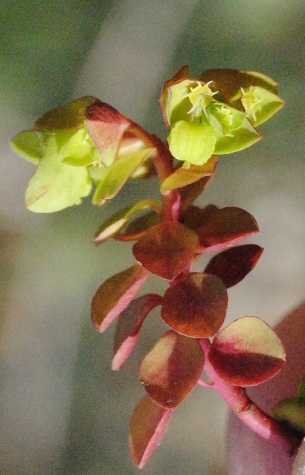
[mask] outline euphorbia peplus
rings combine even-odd
[[[197,384],[217,390],[240,419],[263,437],[273,440],[292,453],[300,442],[299,433],[261,411],[247,396],[245,388],[266,381],[280,371],[285,361],[285,352],[280,340],[268,325],[255,316],[243,316],[223,328],[228,302],[227,289],[239,283],[254,267],[264,249],[254,244],[234,245],[239,241],[257,232],[258,226],[253,216],[242,209],[234,207],[219,208],[213,205],[200,208],[193,204],[215,174],[218,161],[216,156],[239,151],[254,144],[262,138],[256,127],[271,117],[283,104],[277,93],[277,84],[267,76],[254,72],[219,69],[205,71],[198,79],[190,78],[188,67],[183,67],[175,76],[164,84],[160,100],[163,116],[169,131],[166,144],[107,104],[93,97],[84,97],[47,113],[37,120],[32,129],[19,133],[12,142],[13,149],[20,155],[39,165],[26,190],[26,207],[34,212],[55,212],[78,203],[93,191],[92,204],[100,205],[115,197],[127,181],[159,176],[161,203],[151,199],[129,204],[102,224],[93,238],[98,245],[110,238],[135,242],[132,249],[135,260],[134,265],[103,282],[93,298],[91,311],[93,324],[99,332],[104,332],[113,321],[117,320],[112,369],[117,370],[123,366],[135,346],[144,320],[155,307],[161,306],[160,316],[169,327],[140,364],[140,380],[146,393],[137,405],[131,418],[129,437],[130,453],[136,465],[143,467],[160,440],[173,411]],[[134,298],[151,273],[169,282],[164,295],[148,294]],[[202,272],[192,272],[192,265],[201,255],[212,251],[220,251],[209,262]],[[276,417],[283,417],[284,409],[277,408]],[[201,379],[204,372],[207,377],[208,383]],[[303,398],[303,386],[297,404]]]

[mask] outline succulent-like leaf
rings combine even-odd
[[[212,345],[209,357],[210,361],[218,374],[232,385],[245,386],[249,386],[258,384],[269,379],[279,372],[285,361],[285,352],[282,344],[274,331],[262,320],[256,317],[247,316],[236,320],[223,329],[214,339]]]
[[[193,183],[207,176],[211,176],[215,173],[217,164],[217,158],[213,155],[205,164],[201,166],[195,165],[191,165],[188,167],[183,166],[179,167],[176,171],[163,181],[160,190],[162,192],[168,191],[177,188],[181,188]]]
[[[224,321],[226,314],[228,298],[226,289],[221,280],[217,277],[212,275],[200,273],[192,273],[187,275],[180,277],[168,288],[164,295],[161,313],[163,320],[172,328],[179,333],[190,337],[199,338],[203,338],[213,336],[217,333]]]
[[[103,223],[95,235],[94,240],[95,244],[100,244],[117,233],[126,226],[132,216],[139,211],[144,210],[142,209],[152,208],[159,212],[161,211],[160,205],[156,202],[152,200],[143,200],[129,207],[124,208],[112,216]]]
[[[146,317],[151,310],[162,303],[162,297],[156,294],[147,294],[136,299],[123,311],[119,317],[114,340],[114,356],[112,362],[112,370],[119,370],[123,365],[132,351],[136,343],[143,323]]]
[[[181,119],[180,121],[176,122],[171,129],[168,139],[169,148],[172,155],[177,159],[190,164],[201,166],[205,164],[209,160],[215,149],[216,139],[216,134],[214,128],[203,122],[202,123],[196,122],[189,122]]]
[[[205,225],[211,219],[214,214],[217,215],[220,209],[216,206],[211,204],[201,208],[193,205],[188,207],[187,211],[183,215],[183,223],[195,231]]]
[[[215,275],[221,279],[226,287],[229,288],[240,282],[253,268],[256,264],[264,249],[257,245],[250,244],[231,248],[220,253],[212,258],[206,267],[204,272]]]
[[[166,279],[171,280],[181,272],[192,259],[195,253],[198,241],[197,234],[178,222],[166,222],[149,229],[146,233],[133,247],[133,253],[136,259],[150,272]]]
[[[93,203],[101,205],[105,203],[105,201],[114,197],[120,190],[132,174],[141,164],[155,149],[144,149],[139,151],[124,155],[116,160],[106,171],[102,181],[98,184],[93,197]]]
[[[60,152],[61,146],[59,134],[51,134],[44,142],[42,149],[42,158],[40,159],[38,168],[30,180],[26,192],[25,199],[26,207],[32,211],[42,213],[48,213],[58,211],[73,205],[81,203],[81,199],[89,194],[91,189],[91,180],[85,168],[73,167],[62,163]]]
[[[167,426],[170,417],[172,413],[172,409],[166,409],[153,403],[153,402],[149,397],[145,396],[140,400],[133,413],[131,418],[129,430],[129,449],[133,461],[139,468],[143,468],[153,452],[158,445],[163,434]]]
[[[236,207],[226,207],[221,209],[217,213],[213,213],[208,222],[198,229],[199,241],[203,249],[211,251],[223,249],[223,248],[233,244],[240,240],[253,234],[259,231],[259,229],[256,221],[252,215],[244,210]]]
[[[140,379],[150,398],[159,405],[166,408],[173,408],[179,405],[196,384],[202,372],[204,363],[204,354],[200,346],[199,342],[195,339],[188,338],[169,329],[159,340],[154,347],[145,357],[140,368]]]
[[[147,278],[149,274],[143,267],[138,264],[136,264],[131,267],[107,279],[98,289],[92,300],[91,309],[91,318],[94,325],[97,330],[102,333],[112,322],[130,303]]]
[[[42,134],[40,132],[33,130],[27,130],[21,132],[17,134],[11,142],[11,146],[14,152],[23,158],[35,164],[38,164],[41,157],[42,138]]]

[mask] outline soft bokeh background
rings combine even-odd
[[[254,272],[230,292],[228,320],[245,315],[258,315],[272,324],[305,297],[305,259],[304,72],[305,3],[299,0],[186,0],[179,2],[172,0],[106,0],[16,1],[2,0],[0,4],[0,139],[1,165],[0,210],[1,267],[0,282],[1,307],[0,473],[19,475],[123,475],[139,473],[130,463],[127,446],[128,417],[142,392],[136,376],[138,361],[153,344],[163,326],[156,323],[157,315],[146,324],[141,341],[132,361],[119,373],[110,372],[113,329],[100,336],[91,326],[89,311],[91,298],[101,281],[133,263],[129,246],[111,240],[99,249],[92,245],[91,238],[105,216],[148,192],[147,183],[127,188],[114,202],[102,209],[93,209],[87,201],[83,206],[47,216],[30,214],[23,206],[24,188],[34,168],[10,152],[9,141],[19,130],[30,127],[35,117],[51,107],[85,94],[96,95],[152,131],[165,136],[158,101],[161,84],[185,64],[189,63],[193,76],[210,67],[231,67],[265,72],[278,80],[287,105],[271,122],[261,127],[266,138],[253,148],[231,157],[222,157],[217,176],[200,202],[243,207],[256,216],[262,232],[253,240],[266,249]],[[196,388],[175,413],[162,443],[145,470],[146,474],[221,475],[226,474],[224,434],[226,407],[213,392]],[[150,283],[156,292],[164,288],[156,279]]]

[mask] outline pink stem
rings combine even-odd
[[[217,374],[209,360],[209,354],[211,347],[211,342],[207,338],[198,340],[205,354],[205,363],[204,370],[211,382],[212,387],[219,392],[219,393],[227,403],[231,409],[241,421],[254,431],[255,433],[279,446],[290,455],[294,453],[298,447],[301,441],[300,435],[291,429],[291,430],[265,413],[255,405],[251,399],[247,395],[244,388],[237,386],[233,386],[226,382]]]

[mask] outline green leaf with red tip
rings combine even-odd
[[[224,379],[233,385],[244,386],[250,386],[258,384],[269,379],[279,372],[285,362],[285,352],[282,344],[274,331],[262,320],[256,317],[247,316],[234,321],[224,329],[214,338],[209,356],[210,361],[217,373]]]
[[[202,123],[196,122],[189,122],[185,120],[181,120],[173,124],[168,139],[169,149],[171,153],[176,159],[195,165],[202,166],[209,160],[215,149],[216,139],[216,133],[213,127],[203,122]]]
[[[142,210],[149,208],[153,208],[157,213],[161,212],[160,205],[156,202],[152,200],[143,200],[129,207],[123,209],[118,212],[111,217],[103,223],[95,235],[94,240],[95,244],[100,244],[109,238],[113,236],[125,227],[134,214]]]
[[[107,279],[98,289],[92,300],[91,309],[91,318],[94,325],[97,330],[102,333],[112,322],[129,304],[135,295],[143,285],[149,274],[144,268],[137,264]]]
[[[222,325],[226,315],[228,299],[227,291],[221,280],[217,277],[212,275],[200,273],[191,273],[177,279],[167,290],[164,295],[161,311],[161,315],[164,321],[172,328],[179,333],[194,338],[203,338],[213,336],[216,334]]]
[[[129,178],[145,159],[150,156],[154,149],[143,149],[143,150],[124,155],[116,160],[105,172],[103,180],[97,185],[92,201],[95,204],[101,205],[105,203],[105,201],[114,197],[120,190]]]
[[[119,370],[124,364],[131,353],[137,341],[143,323],[146,317],[151,311],[154,308],[162,303],[162,297],[156,294],[148,294],[138,298],[131,302],[129,306],[123,311],[119,317],[114,340],[114,356],[112,362],[112,370]]]
[[[42,138],[42,134],[34,130],[27,130],[21,132],[17,134],[11,142],[11,147],[14,152],[23,158],[35,164],[38,164],[41,157]]]
[[[206,273],[215,275],[221,279],[226,287],[229,288],[240,282],[253,268],[255,266],[264,249],[257,245],[250,244],[231,248],[220,253],[212,258],[206,267],[204,272]]]
[[[43,131],[56,131],[62,129],[78,129],[84,126],[84,122],[86,113],[88,107],[97,100],[95,97],[89,96],[84,96],[71,103],[64,105],[60,106],[57,108],[47,112],[36,121],[34,127],[36,130]]]
[[[217,164],[217,157],[213,156],[202,166],[195,165],[191,165],[188,167],[182,166],[177,169],[174,173],[164,180],[159,191],[163,192],[171,190],[177,188],[181,188],[198,181],[199,180],[206,176],[211,177],[215,173]]]
[[[212,214],[212,215],[208,222],[198,229],[199,241],[203,249],[211,251],[218,250],[233,244],[240,240],[253,234],[259,231],[259,229],[256,221],[252,215],[244,210],[236,207],[225,207]]]
[[[140,367],[140,379],[146,391],[151,399],[157,404],[166,408],[173,408],[177,407],[193,388],[196,384],[202,372],[204,363],[204,354],[200,346],[199,342],[195,339],[188,338],[169,329],[159,340],[153,348],[145,357]]]
[[[83,197],[85,197],[91,192],[91,180],[87,172],[86,168],[74,167],[62,163],[60,151],[62,146],[60,134],[51,134],[44,141],[42,148],[42,158],[40,159],[38,168],[30,180],[25,195],[25,203],[27,208],[33,212],[46,213],[55,212],[76,204],[80,204]]]
[[[133,461],[139,468],[143,468],[158,445],[163,434],[166,429],[169,419],[172,413],[172,409],[166,409],[153,403],[153,402],[149,397],[145,396],[140,400],[133,413],[131,418],[129,430],[129,450]]]
[[[178,222],[166,222],[149,229],[146,233],[133,247],[133,253],[136,259],[150,272],[166,279],[170,280],[177,276],[191,261],[196,251],[198,241],[197,234]]]
[[[147,230],[161,223],[161,219],[160,214],[157,214],[156,211],[150,211],[142,216],[141,216],[130,221],[125,228],[114,235],[115,239],[123,241],[131,241],[139,239],[146,234]]]

